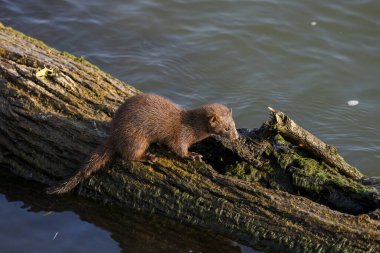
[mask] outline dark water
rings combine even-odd
[[[380,15],[380,1],[279,1],[252,1],[138,0],[130,1],[114,0],[108,1],[92,0],[38,1],[0,0],[0,21],[39,39],[60,50],[83,56],[114,76],[135,86],[142,91],[159,93],[170,98],[179,104],[191,107],[210,102],[222,102],[233,108],[238,127],[257,127],[268,118],[267,106],[282,110],[303,126],[328,143],[335,145],[347,160],[369,176],[380,176]],[[50,222],[53,227],[61,224],[60,231],[70,231],[72,238],[62,242],[61,247],[69,247],[71,251],[78,245],[87,245],[86,251],[102,252],[103,248],[121,250],[117,245],[121,241],[110,237],[113,228],[104,228],[93,221],[83,222],[69,208],[69,212],[55,214],[56,219]],[[43,238],[53,238],[56,229],[46,230],[41,222],[44,211],[29,214],[20,206],[22,202],[10,203],[2,196],[0,212],[19,222],[11,229],[25,240],[24,245],[30,249],[38,249],[37,238],[27,236],[32,223]],[[359,100],[359,105],[350,106],[346,103],[351,100]],[[192,245],[202,245],[202,240],[194,240]],[[174,244],[175,240],[161,240],[168,244]],[[10,244],[12,236],[0,241],[5,241]],[[55,242],[63,237],[60,232],[54,241]],[[9,222],[3,225],[0,220],[0,227],[9,226]],[[246,253],[250,249],[241,249]],[[113,223],[111,217],[107,222]]]

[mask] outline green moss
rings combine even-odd
[[[32,37],[28,36],[23,33],[13,29],[13,28],[5,26],[1,23],[0,24],[0,29],[5,29],[12,32],[13,33],[25,39],[26,40],[31,42],[42,47],[48,48],[48,46],[46,44],[39,40]],[[55,51],[57,51],[56,49]]]
[[[265,187],[286,191],[293,194],[299,194],[310,198],[317,202],[325,204],[338,210],[354,214],[368,211],[373,209],[377,206],[375,197],[374,190],[348,178],[342,175],[325,163],[314,158],[307,152],[302,149],[291,146],[280,134],[273,134],[272,140],[273,145],[269,147],[264,156],[267,160],[267,162],[262,163],[260,167],[255,167],[250,163],[243,161],[225,166],[226,175],[233,176],[246,181],[258,183]]]
[[[326,204],[329,206],[341,211],[355,214],[367,212],[373,209],[378,205],[374,199],[374,189],[365,186],[344,176],[337,173],[324,162],[320,162],[314,159],[305,157],[295,154],[291,154],[291,158],[283,158],[282,160],[294,160],[288,166],[288,171],[290,174],[292,179],[292,183],[298,193],[311,198],[315,201]]]
[[[0,25],[0,29],[6,29],[19,36],[20,36],[26,40],[31,42],[41,47],[46,48],[47,51],[51,53],[52,52],[58,53],[68,58],[87,66],[99,71],[101,70],[96,66],[92,64],[88,61],[82,56],[81,57],[77,57],[67,52],[60,52],[57,50],[49,47],[43,42],[39,40],[32,37],[28,36],[23,33],[13,29],[14,28],[4,26],[1,22]]]
[[[287,169],[289,165],[293,163],[295,159],[301,158],[302,157],[291,151],[286,151],[288,152],[280,152],[282,153],[277,152],[273,152],[273,155],[277,162],[280,167],[285,170]]]
[[[295,159],[290,170],[292,173],[295,183],[295,184],[316,194],[320,194],[323,189],[328,185],[337,187],[347,192],[361,194],[369,191],[370,189],[364,186],[363,185],[345,177],[337,174],[332,174],[329,166],[324,163],[320,163],[313,159],[307,158],[300,158]]]
[[[280,168],[275,164],[270,164],[262,166],[260,169],[256,168],[251,164],[244,161],[239,162],[234,163],[236,164],[226,166],[226,175],[236,177],[243,180],[250,182],[256,182],[262,185],[262,186],[285,191],[292,192],[291,187],[289,175],[286,174],[285,171]]]
[[[231,176],[233,176],[246,181],[253,182],[258,181],[257,177],[258,171],[255,167],[248,163],[243,161],[244,162],[238,162],[234,165],[227,165],[226,168],[226,175]]]
[[[277,134],[273,137],[275,138],[273,139],[276,144],[276,145],[289,146],[291,143],[285,140],[282,136],[283,135]]]
[[[82,64],[92,68],[96,70],[100,70],[99,71],[101,70],[96,66],[92,64],[88,61],[82,56],[78,57],[73,55],[69,53],[64,51],[65,52],[61,52],[60,54],[66,57]]]

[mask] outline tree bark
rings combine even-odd
[[[275,121],[274,125],[279,132],[289,139],[294,143],[298,143],[299,146],[303,147],[308,150],[314,155],[323,159],[328,165],[332,166],[337,169],[341,173],[353,179],[361,179],[364,177],[362,173],[352,166],[345,162],[343,158],[338,154],[336,148],[332,146],[326,144],[306,130],[301,127],[283,113],[279,111],[269,108],[273,113],[273,121]]]
[[[136,162],[126,162],[116,158],[104,168],[82,183],[76,193],[123,207],[157,213],[185,223],[209,229],[264,250],[292,252],[380,252],[380,221],[367,214],[380,207],[379,191],[351,179],[336,165],[315,153],[301,147],[274,125],[273,120],[267,122],[257,131],[240,130],[242,138],[233,143],[219,138],[210,138],[192,147],[204,156],[204,162],[182,160],[161,146],[153,146],[151,150],[157,154],[158,160],[152,166]],[[53,49],[38,41],[6,27],[0,26],[0,164],[19,176],[48,185],[52,185],[73,173],[84,159],[107,135],[110,119],[115,110],[127,97],[136,94],[137,90],[103,72],[83,59]],[[361,178],[361,173],[356,171],[353,178]]]

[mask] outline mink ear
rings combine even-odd
[[[209,125],[211,126],[215,126],[216,122],[219,120],[219,116],[215,115],[213,115],[209,117]]]

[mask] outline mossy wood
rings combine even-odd
[[[301,127],[283,113],[279,111],[269,108],[273,113],[273,117],[274,125],[278,131],[288,139],[311,152],[312,154],[321,159],[329,165],[337,169],[341,173],[345,175],[350,178],[359,180],[363,178],[363,174],[355,168],[344,161],[344,160],[337,152],[336,148],[325,143]]]
[[[136,162],[126,162],[116,158],[104,168],[82,183],[75,193],[128,208],[161,214],[175,220],[209,229],[262,249],[289,252],[380,252],[380,221],[376,219],[376,210],[380,205],[379,193],[376,189],[364,186],[339,168],[307,147],[308,143],[296,143],[272,120],[265,123],[260,129],[252,131],[240,130],[242,137],[237,143],[210,137],[192,148],[204,156],[204,162],[194,162],[178,158],[163,147],[157,146],[151,147],[159,158],[152,166]],[[0,156],[1,168],[7,167],[14,174],[48,185],[52,185],[73,173],[85,158],[107,135],[110,118],[117,107],[128,97],[137,93],[136,89],[106,74],[83,59],[55,50],[36,40],[1,25],[0,30]],[[362,176],[358,171],[351,167],[355,179]]]

